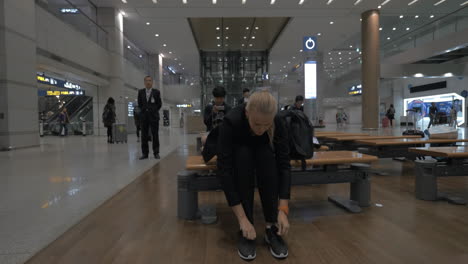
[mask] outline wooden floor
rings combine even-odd
[[[452,205],[445,202],[428,202],[416,200],[414,196],[414,176],[411,162],[384,160],[376,164],[373,168],[389,173],[388,177],[372,175],[372,207],[359,214],[350,214],[327,202],[327,194],[348,194],[348,184],[292,187],[291,229],[287,239],[290,250],[289,258],[281,263],[468,263],[468,207]],[[129,263],[246,263],[238,257],[236,249],[236,236],[237,224],[220,191],[200,194],[200,203],[217,205],[219,220],[217,224],[211,225],[179,220],[176,216],[176,201],[177,197],[176,174],[184,165],[184,161],[189,152],[189,148],[181,148],[127,187],[34,257],[28,263],[60,264]],[[259,202],[255,211],[257,234],[257,258],[254,263],[276,263],[263,243],[263,219]],[[439,180],[440,189],[468,198],[468,177],[454,177]]]

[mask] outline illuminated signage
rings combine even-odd
[[[190,108],[193,106],[190,104],[178,104],[177,107],[180,108]]]
[[[42,74],[38,74],[37,77],[37,82],[45,84],[61,88],[77,90],[81,90],[81,86],[77,84],[71,82],[53,78]]]
[[[316,99],[317,95],[317,66],[316,61],[308,61],[304,63],[304,75],[305,95],[305,99]]]
[[[358,85],[356,85],[349,88],[348,94],[351,95],[362,95],[362,85],[360,84]]]
[[[46,96],[53,96],[70,95],[85,95],[84,91],[75,91],[69,90],[71,91],[44,91],[39,93],[39,95]]]
[[[308,36],[307,36],[303,38],[303,50],[306,51],[315,51],[317,48],[317,41],[316,37]]]
[[[134,115],[134,111],[135,107],[133,102],[128,102],[128,115],[129,117],[133,117]]]
[[[60,9],[60,12],[63,14],[78,14],[79,12],[79,10],[75,8],[64,8]]]

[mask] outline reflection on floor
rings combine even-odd
[[[416,200],[414,196],[414,175],[412,162],[399,162],[387,159],[373,165],[374,169],[389,173],[385,176],[372,175],[372,206],[360,214],[350,214],[336,207],[327,201],[327,196],[331,194],[346,195],[349,189],[347,184],[293,187],[291,205],[291,229],[287,239],[290,249],[290,256],[284,263],[468,263],[468,211],[466,206],[457,206],[442,202],[431,202]],[[200,204],[216,204],[219,220],[215,225],[204,225],[197,221],[183,221],[176,218],[177,189],[176,174],[184,165],[184,161],[189,152],[193,154],[193,147],[184,146],[169,155],[161,162],[131,184],[34,257],[28,263],[220,263],[244,263],[238,256],[236,250],[236,232],[238,226],[231,210],[227,206],[222,192],[207,192],[200,195]],[[264,221],[257,195],[256,199],[255,224],[258,234],[256,263],[276,263],[262,241]],[[465,176],[440,179],[440,189],[468,198],[468,180]]]
[[[106,137],[46,137],[41,140],[41,147],[0,153],[0,263],[23,263],[34,254],[54,240],[109,198],[145,172],[160,161],[153,159],[139,161],[140,147],[135,135],[130,135],[128,144],[106,144]],[[160,133],[161,145],[161,156],[164,157],[189,140],[179,129],[170,129],[162,128]],[[194,136],[191,141],[195,142]]]

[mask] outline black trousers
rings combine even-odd
[[[107,134],[108,140],[113,141],[112,126],[107,126]]]
[[[243,208],[248,219],[253,224],[254,195],[255,183],[257,183],[264,215],[266,222],[273,223],[277,223],[279,188],[279,177],[277,169],[275,154],[269,144],[261,144],[263,145],[251,146],[242,145],[234,148],[234,176],[236,180],[236,187],[240,197]]]
[[[142,146],[142,154],[146,157],[149,153],[149,147],[148,143],[149,139],[149,130],[151,130],[152,138],[153,155],[154,154],[159,154],[159,148],[160,148],[158,132],[159,134],[159,120],[143,120],[141,124],[142,131],[142,138],[141,142]]]
[[[140,134],[141,126],[140,125],[136,125],[136,132],[137,138],[140,138]]]

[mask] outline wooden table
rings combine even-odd
[[[340,136],[327,137],[327,139],[335,141],[349,141],[368,140],[374,140],[393,139],[414,138],[421,138],[421,137],[416,135],[400,136]]]
[[[413,160],[417,159],[417,158],[422,155],[414,152],[409,152],[407,148],[414,147],[422,147],[428,144],[440,146],[454,146],[458,143],[464,142],[468,142],[468,139],[436,139],[414,138],[406,138],[401,139],[392,139],[370,140],[360,140],[354,141],[358,144],[366,147],[358,149],[360,152],[368,154],[377,156],[380,158],[395,158],[402,157]]]
[[[329,134],[316,134],[315,137],[324,139],[324,138],[328,139],[330,137],[343,137],[360,136],[369,136],[369,134],[361,133],[336,133],[332,134],[333,133]]]
[[[444,200],[454,204],[463,205],[467,203],[465,199],[457,197],[444,193],[438,192],[437,181],[437,177],[468,176],[468,146],[455,147],[439,147],[417,148],[410,148],[409,151],[421,155],[434,157],[437,159],[423,160],[415,161],[416,167],[415,192],[416,198],[429,201]]]

